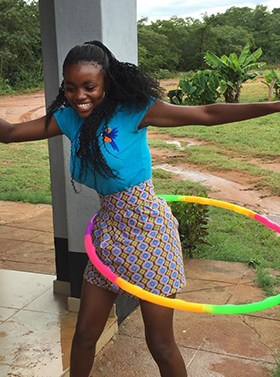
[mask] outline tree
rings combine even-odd
[[[155,73],[160,69],[170,69],[170,64],[172,67],[172,64],[176,66],[177,62],[176,58],[172,55],[168,41],[166,36],[158,33],[151,28],[151,25],[144,25],[148,18],[142,18],[138,23],[138,36],[139,56],[138,61],[141,68],[151,73]]]
[[[158,34],[163,35],[167,38],[168,44],[168,49],[172,58],[167,61],[169,71],[170,70],[179,70],[182,63],[182,50],[186,47],[185,42],[188,35],[188,31],[184,19],[180,18],[174,16],[169,19],[171,20],[158,20],[151,23],[151,29]]]
[[[0,0],[0,77],[7,82],[13,87],[23,87],[24,85],[31,86],[32,82],[38,81],[38,79],[42,79],[42,58],[38,3],[35,1],[28,3],[23,0]]]
[[[235,52],[236,54],[240,54],[247,42],[251,44],[250,45],[253,49],[255,46],[254,39],[250,32],[241,26],[236,27],[229,25],[225,25],[221,26],[219,25],[213,28],[213,33],[215,37],[216,43],[215,49],[209,47],[208,50],[213,51],[216,55],[220,56],[225,55],[230,55],[230,53]]]
[[[188,32],[188,36],[185,41],[185,47],[182,52],[183,62],[184,60],[183,70],[193,70],[202,69],[206,68],[204,58],[206,52],[208,48],[215,49],[216,44],[216,40],[213,34],[213,29],[211,25],[202,21],[189,18],[187,20],[188,24],[187,26]]]
[[[261,47],[251,54],[250,53],[250,46],[247,42],[239,57],[234,53],[233,53],[228,56],[224,55],[220,58],[216,55],[210,51],[207,51],[205,58],[206,63],[213,68],[216,69],[226,83],[227,84],[227,88],[224,94],[226,102],[231,103],[235,103],[239,102],[241,88],[243,83],[249,79],[253,79],[260,73],[256,72],[251,73],[248,72],[262,67],[267,63],[261,62],[256,62],[262,54]]]
[[[227,9],[225,13],[219,13],[215,15],[207,16],[206,16],[208,20],[212,25],[213,27],[220,26],[230,26],[236,29],[239,25],[240,26],[245,29],[250,30],[252,26],[252,18],[253,12],[254,10],[248,7],[232,7],[228,9]]]

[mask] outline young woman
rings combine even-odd
[[[193,107],[171,105],[161,101],[162,94],[158,83],[132,64],[119,62],[101,42],[95,41],[74,47],[68,54],[63,65],[63,82],[56,99],[48,110],[46,117],[25,123],[13,124],[0,120],[0,142],[7,143],[43,139],[65,134],[71,141],[71,173],[74,190],[76,180],[96,190],[100,197],[101,208],[98,214],[93,232],[93,241],[102,260],[117,274],[151,292],[173,298],[185,284],[185,278],[177,223],[165,201],[155,196],[151,178],[151,160],[146,138],[147,126],[170,127],[192,125],[202,125],[209,126],[243,120],[262,116],[280,111],[280,102],[249,104],[217,104]],[[118,294],[125,294],[103,277],[89,261],[85,271],[80,310],[72,347],[70,377],[87,377],[92,367],[96,343],[102,332],[113,304]],[[161,377],[186,377],[187,373],[182,357],[175,342],[173,332],[173,310],[142,301],[140,305],[145,327],[145,333],[148,347],[159,368]]]

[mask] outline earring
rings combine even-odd
[[[105,97],[105,90],[103,93],[103,100]]]

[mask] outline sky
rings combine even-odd
[[[223,13],[228,9],[234,6],[237,7],[246,7],[255,8],[259,4],[267,6],[270,11],[274,8],[280,8],[279,0],[260,1],[248,0],[239,0],[235,1],[229,0],[210,0],[206,1],[198,0],[197,1],[193,0],[137,0],[137,15],[139,20],[142,17],[148,17],[150,22],[159,19],[170,19],[173,15],[184,18],[186,17],[201,18],[202,13],[206,13],[209,15],[219,13]]]

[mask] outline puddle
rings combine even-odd
[[[187,170],[181,167],[169,165],[170,164],[154,165],[152,169],[161,169],[171,173],[176,174],[183,180],[188,180],[200,183],[211,188],[211,197],[231,203],[235,203],[239,205],[255,211],[261,213],[271,216],[271,220],[275,222],[280,221],[280,197],[262,197],[263,193],[253,190],[248,186],[244,184],[234,182],[230,180],[216,176],[212,174],[195,171]]]
[[[280,216],[278,215],[268,215],[267,217],[273,222],[279,225],[280,225]],[[279,235],[280,237],[280,234]]]
[[[176,146],[178,150],[182,151],[188,148],[196,145],[200,145],[200,143],[192,141],[180,140],[174,140],[172,141],[164,141],[169,145],[174,145]]]

